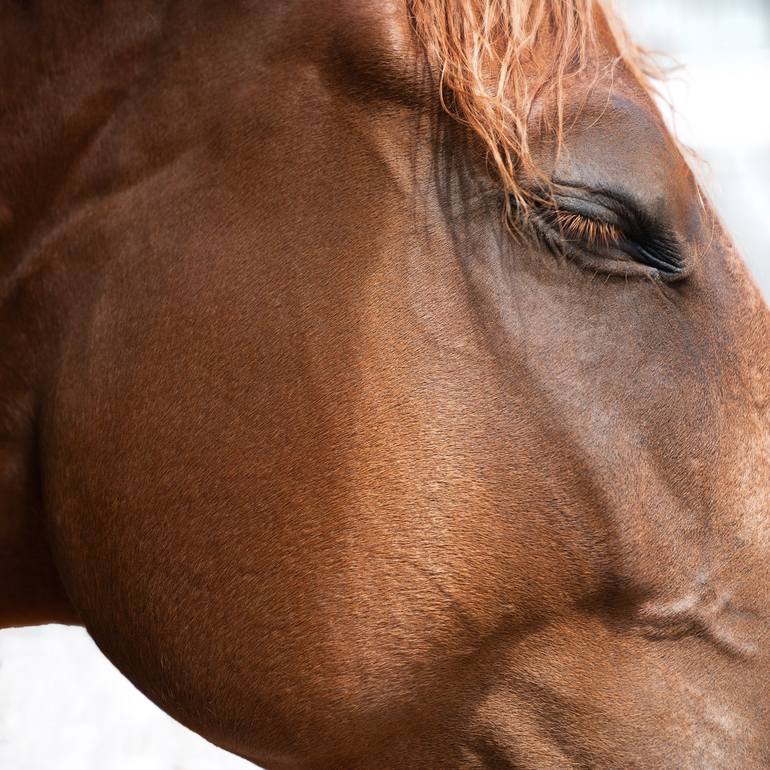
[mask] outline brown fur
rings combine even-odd
[[[479,5],[363,0],[116,2],[0,0],[0,431],[0,624],[80,621],[112,661],[157,704],[205,737],[272,770],[503,770],[509,768],[764,768],[770,764],[770,599],[770,350],[770,313],[660,118],[634,57],[625,55],[611,18],[581,2],[489,3],[488,34],[474,65],[462,33],[477,26]],[[525,192],[536,217],[513,238],[499,220],[509,194],[538,190],[537,179],[559,180],[560,221]],[[676,249],[682,268],[669,276],[641,261],[628,244],[641,237],[649,250]],[[640,211],[633,228],[610,220],[602,194]],[[534,106],[540,91],[544,112],[561,112],[561,153]],[[437,84],[443,67],[445,102],[461,122],[444,113]],[[487,78],[506,93],[486,104]]]

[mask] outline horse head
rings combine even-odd
[[[204,736],[269,768],[437,768],[693,766],[723,762],[766,767],[770,559],[770,313],[655,103],[650,60],[628,38],[614,15],[592,0],[421,0],[92,5],[3,2],[7,90],[3,154],[2,381],[5,547],[8,622],[81,621],[111,660],[159,705]]]

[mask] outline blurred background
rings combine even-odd
[[[683,68],[674,73],[663,91],[675,108],[674,127],[682,142],[696,151],[700,160],[694,163],[698,174],[768,298],[770,291],[770,0],[619,0],[615,1],[637,40],[653,50],[671,54]]]
[[[637,39],[649,47],[672,54],[683,66],[665,90],[676,108],[675,127],[682,141],[699,153],[698,172],[766,293],[770,297],[770,46],[770,0],[616,0]],[[103,658],[83,630],[52,626],[36,629],[0,631],[0,768],[7,770],[247,770],[251,765],[215,748],[177,724],[149,702]]]

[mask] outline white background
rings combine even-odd
[[[683,143],[697,152],[696,170],[762,287],[770,300],[770,0],[616,0],[636,38],[651,49],[668,53],[684,68],[673,75],[664,91],[676,110],[674,122],[677,134]]]
[[[678,110],[677,129],[683,141],[698,151],[702,159],[700,173],[768,296],[770,294],[770,9],[766,0],[627,0],[621,3],[638,38],[657,49],[670,51],[688,68],[672,82],[669,93]],[[171,720],[139,694],[100,654],[82,629],[51,627],[0,632],[0,769],[10,770],[244,770],[253,766],[217,749]]]

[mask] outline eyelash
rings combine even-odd
[[[612,224],[596,220],[574,212],[558,210],[553,215],[554,225],[561,234],[565,241],[583,243],[595,247],[607,247],[620,242],[625,235],[620,228]]]

